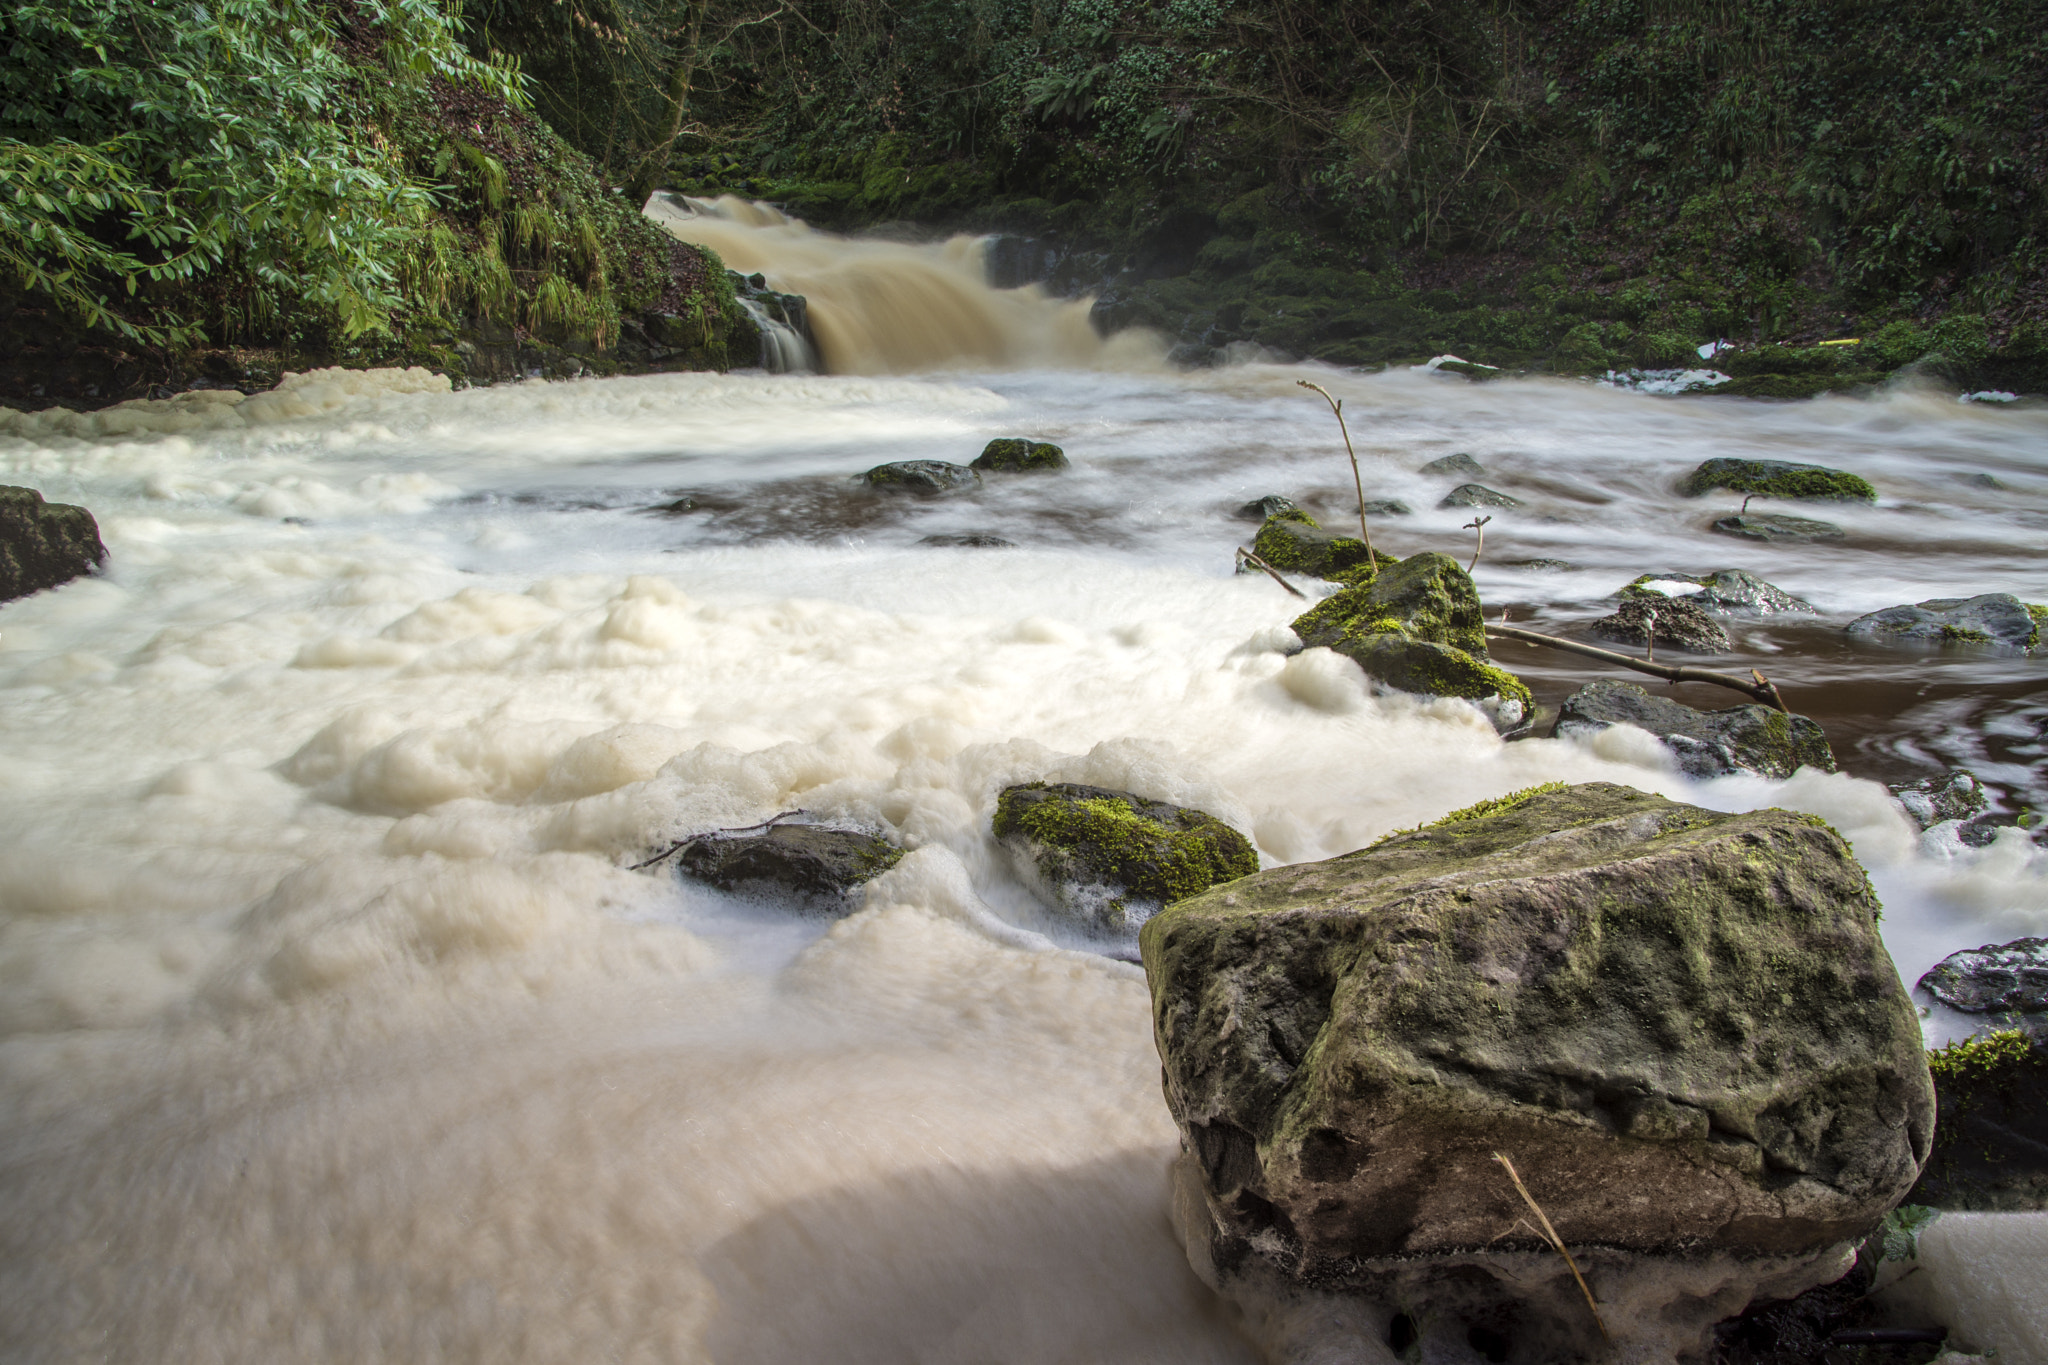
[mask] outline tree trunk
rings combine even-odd
[[[666,89],[666,114],[658,138],[640,157],[626,189],[635,206],[643,205],[660,185],[666,171],[669,155],[685,121],[699,56],[701,27],[708,0],[689,0],[684,39]]]

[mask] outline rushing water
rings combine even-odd
[[[1345,659],[1285,652],[1298,604],[1265,578],[1232,576],[1237,504],[1277,491],[1341,520],[1350,476],[1328,409],[1280,365],[1171,374],[1141,338],[1104,346],[1069,330],[1074,305],[959,286],[999,339],[979,362],[1083,365],[886,376],[681,375],[444,393],[422,375],[318,378],[237,405],[200,396],[95,417],[16,420],[0,431],[0,477],[94,509],[113,552],[108,574],[0,608],[0,1356],[19,1361],[1250,1361],[1254,1354],[1187,1269],[1166,1220],[1165,1166],[1173,1152],[1139,971],[1063,936],[991,851],[987,821],[1003,784],[1078,779],[1205,808],[1252,834],[1268,865],[1331,856],[1471,801],[1548,779],[1621,781],[1723,809],[1778,803],[1823,814],[1854,841],[1886,902],[1885,934],[1909,979],[1947,950],[2048,929],[2048,863],[2016,833],[1983,850],[1923,843],[1877,784],[1967,760],[2017,801],[2044,806],[2043,662],[1962,649],[1928,655],[1851,647],[1840,624],[1892,602],[2001,589],[2048,599],[2048,415],[1914,393],[1785,405],[1649,398],[1580,384],[1314,373],[1345,400],[1372,496],[1421,509],[1375,526],[1383,548],[1467,550],[1466,511],[1430,511],[1446,486],[1414,468],[1462,449],[1527,506],[1494,514],[1477,578],[1490,610],[1560,629],[1599,613],[1636,573],[1750,568],[1826,613],[1736,628],[1739,652],[1830,728],[1845,774],[1689,783],[1629,737],[1506,743],[1466,704],[1375,695]],[[882,826],[914,850],[852,918],[827,926],[627,869],[674,837],[798,807]],[[1668,491],[1702,457],[1750,453],[1823,461],[1872,478],[1880,504],[1825,513],[1851,532],[1838,546],[1767,548],[1706,533],[1715,506]],[[942,327],[903,337],[859,302],[858,273],[814,235],[780,275],[772,241],[746,266],[812,298],[821,347],[839,370],[913,369]],[[993,435],[1060,441],[1076,467],[936,500],[882,498],[849,481],[885,459],[968,459]],[[1517,651],[1503,655],[1552,701],[1598,670]],[[935,549],[923,536],[995,533],[1015,549]],[[958,276],[959,246],[927,249],[923,266]]]

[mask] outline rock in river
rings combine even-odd
[[[1695,498],[1717,489],[1739,494],[1808,501],[1876,501],[1875,487],[1857,475],[1821,466],[1772,460],[1721,457],[1705,461],[1680,484],[1681,495]]]
[[[1342,531],[1325,530],[1308,513],[1297,508],[1270,515],[1262,525],[1253,542],[1254,551],[1276,569],[1328,578],[1342,571],[1369,563],[1365,542]]]
[[[1086,929],[1118,935],[1129,934],[1161,907],[1222,883],[1258,870],[1257,854],[1243,834],[1204,812],[1093,786],[1037,782],[1008,788],[999,797],[992,827],[1023,879],[1066,916]]]
[[[1923,975],[1917,985],[1941,1003],[1959,1011],[2001,1016],[2001,1022],[2018,1022],[2017,1015],[2039,1015],[2048,1021],[2048,938],[2034,937],[1952,953]]]
[[[1843,1273],[1853,1247],[1917,1179],[1933,1134],[1933,1092],[1915,1010],[1877,933],[1877,901],[1844,840],[1817,818],[1781,810],[1721,814],[1614,785],[1550,786],[1492,801],[1329,861],[1270,869],[1167,908],[1140,932],[1167,1101],[1184,1137],[1174,1212],[1197,1273],[1257,1309],[1304,1315],[1303,1301],[1341,1302],[1359,1342],[1382,1347],[1398,1314],[1427,1359],[1466,1360],[1471,1329],[1484,1328],[1510,1360],[1672,1360],[1760,1292],[1785,1296]],[[1505,1153],[1598,1289],[1617,1350],[1606,1351],[1567,1273],[1528,1231],[1529,1212],[1493,1156]]]
[[[1521,507],[1523,503],[1511,496],[1475,483],[1468,483],[1456,487],[1437,504],[1439,509],[1481,508],[1488,507],[1507,509]]]
[[[1691,600],[1645,594],[1626,597],[1616,612],[1589,625],[1589,632],[1602,639],[1639,645],[1646,645],[1653,630],[1656,643],[1700,654],[1724,653],[1732,647],[1726,628]]]
[[[1460,476],[1470,479],[1478,479],[1486,476],[1486,472],[1482,465],[1468,453],[1460,452],[1433,460],[1418,468],[1417,473],[1427,477],[1443,477]]]
[[[972,468],[935,460],[911,460],[885,464],[866,471],[860,478],[866,485],[878,490],[924,494],[945,493],[977,486],[981,478]]]
[[[897,863],[904,851],[880,836],[867,831],[813,824],[773,823],[768,826],[710,833],[691,839],[676,852],[679,872],[728,892],[792,902],[808,910],[839,915],[857,907],[852,893],[861,885]]]
[[[9,601],[61,584],[96,570],[108,557],[93,516],[83,507],[47,503],[39,491],[24,487],[0,486],[0,602]]]
[[[976,470],[999,472],[1041,472],[1061,470],[1069,467],[1069,462],[1061,447],[1050,443],[1017,438],[999,438],[989,442],[970,467]]]
[[[1990,803],[1982,783],[1969,771],[1957,769],[1941,777],[1891,785],[1889,789],[1908,814],[1923,831],[1948,821],[1968,821],[1988,812]]]
[[[1688,602],[1716,614],[1765,616],[1781,613],[1815,613],[1816,607],[1742,569],[1722,569],[1705,576],[1669,573],[1641,575],[1620,591],[1622,596],[1667,597]]]
[[[1837,766],[1821,726],[1810,719],[1754,703],[1709,713],[1651,693],[1636,685],[1602,678],[1576,691],[1563,703],[1552,732],[1554,738],[1593,732],[1617,724],[1631,724],[1657,737],[1676,757],[1679,770],[1696,778],[1712,778],[1744,771],[1775,778],[1789,777],[1803,765],[1833,773]]]
[[[2031,607],[2009,593],[1988,593],[1969,598],[1940,598],[1883,609],[1856,619],[1845,628],[1852,636],[1884,641],[1992,645],[2022,650],[2037,646],[2042,618],[2048,618],[2048,607]]]
[[[1239,519],[1256,522],[1263,522],[1268,518],[1298,510],[1297,503],[1282,495],[1270,494],[1243,504],[1234,513]]]
[[[1959,1042],[1930,1054],[1939,1109],[1932,1155],[1906,1202],[1941,1208],[1982,1211],[2048,1211],[2048,1033],[2037,1028],[2048,1016],[2035,1015],[2033,1031],[2013,1030]]]
[[[1710,529],[1716,533],[1769,543],[1806,543],[1839,541],[1846,537],[1846,531],[1839,526],[1814,519],[1775,513],[1744,513],[1719,518],[1712,522]]]

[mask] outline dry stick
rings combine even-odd
[[[1298,598],[1307,600],[1307,596],[1290,583],[1262,557],[1249,550],[1239,547],[1236,552],[1239,563],[1249,562],[1269,575],[1285,589]]]
[[[1739,691],[1782,712],[1790,712],[1776,686],[1755,669],[1751,669],[1754,683],[1726,674],[1696,668],[1658,664],[1616,652],[1502,624],[1489,624],[1484,628],[1490,637],[1545,646],[1637,670],[1675,682],[1707,682]]]
[[[1340,427],[1354,473],[1354,481],[1359,501],[1359,518],[1362,537],[1368,552],[1368,561],[1376,567],[1377,557],[1373,549],[1366,522],[1362,483],[1357,460],[1341,410],[1341,401],[1330,395],[1325,388],[1306,380],[1297,380],[1298,385],[1321,394],[1330,405],[1339,422]]]
[[[719,830],[693,836],[674,842],[664,851],[640,863],[631,866],[627,870],[642,870],[662,861],[688,845],[700,840],[747,833],[752,831],[774,827],[784,820],[802,813],[799,809],[779,813],[768,820],[750,826]]]
[[[1657,619],[1657,615],[1653,607],[1645,611],[1646,647],[1645,662],[1654,662],[1654,632]]]
[[[1591,1291],[1562,1240],[1558,1235],[1545,1214],[1526,1188],[1508,1157],[1496,1151],[1492,1157],[1503,1166],[1518,1192],[1539,1221],[1546,1240],[1563,1258],[1582,1291],[1604,1340],[1611,1342],[1612,1338],[1604,1324]]]
[[[1477,535],[1477,541],[1474,554],[1467,570],[1468,577],[1476,569],[1476,565],[1483,552],[1484,536],[1483,527],[1493,519],[1489,516],[1476,516],[1474,521],[1466,524],[1462,529],[1474,529]]]

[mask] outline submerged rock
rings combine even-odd
[[[1267,870],[1170,907],[1143,927],[1141,942],[1168,1105],[1184,1135],[1175,1211],[1191,1260],[1209,1282],[1258,1309],[1293,1314],[1305,1334],[1348,1316],[1358,1347],[1326,1358],[1376,1360],[1397,1317],[1441,1359],[1464,1359],[1479,1328],[1512,1360],[1669,1359],[1701,1349],[1712,1326],[1764,1292],[1782,1298],[1842,1273],[1850,1250],[1917,1179],[1933,1133],[1933,1095],[1915,1013],[1876,930],[1877,901],[1844,841],[1816,818],[1776,809],[1725,815],[1605,783],[1517,793],[1336,859]],[[1528,1211],[1493,1155],[1506,1154],[1598,1286],[1617,1349],[1603,1348],[1568,1273],[1528,1230]]]
[[[1261,526],[1253,542],[1253,550],[1276,569],[1326,578],[1370,562],[1365,543],[1357,537],[1322,528],[1308,513],[1297,508],[1270,516]]]
[[[946,533],[930,535],[921,538],[917,543],[926,546],[960,548],[1016,548],[1016,543],[993,533],[968,532],[964,533]]]
[[[945,493],[976,486],[981,482],[979,474],[967,467],[936,460],[912,460],[885,464],[866,471],[861,478],[869,487],[885,491],[930,494]]]
[[[989,441],[970,467],[976,470],[1000,472],[1041,472],[1061,470],[1069,467],[1069,462],[1061,447],[1050,443],[1016,438],[1000,438]]]
[[[1848,501],[1875,502],[1877,494],[1871,483],[1856,475],[1822,466],[1772,460],[1721,457],[1705,461],[1682,482],[1678,491],[1684,496],[1697,497],[1718,489],[1740,494],[1806,501]]]
[[[1836,763],[1821,726],[1807,717],[1788,714],[1754,703],[1709,713],[1648,692],[1637,685],[1602,678],[1576,691],[1562,704],[1552,737],[1591,733],[1618,724],[1632,724],[1657,737],[1675,755],[1679,769],[1690,777],[1711,778],[1745,771],[1772,778],[1787,778],[1804,765],[1828,772],[1836,771]]]
[[[95,571],[108,558],[93,515],[83,507],[47,503],[36,489],[0,485],[0,602],[13,600],[69,581]]]
[[[1262,522],[1271,517],[1298,510],[1298,505],[1290,499],[1281,495],[1274,494],[1265,496],[1243,504],[1237,509],[1235,516],[1243,520]]]
[[[853,893],[862,884],[894,866],[903,856],[903,850],[870,831],[821,825],[781,824],[709,833],[690,840],[677,851],[676,864],[680,873],[731,893],[788,901],[813,912],[844,914],[854,908]]]
[[[1691,652],[1705,654],[1724,653],[1732,647],[1726,628],[1694,602],[1686,598],[1669,598],[1654,594],[1627,597],[1615,613],[1591,623],[1587,629],[1598,638],[1640,645],[1648,643],[1653,629],[1655,642]]]
[[[1381,499],[1364,503],[1363,512],[1369,517],[1390,515],[1395,516],[1403,516],[1412,515],[1412,509],[1405,503],[1395,499]]]
[[[1711,523],[1710,529],[1716,533],[1769,543],[1805,543],[1838,541],[1846,538],[1846,531],[1839,526],[1819,520],[1778,513],[1743,513],[1720,518]]]
[[[1121,792],[1078,784],[1035,783],[1010,787],[999,795],[992,831],[1009,852],[1020,876],[1063,914],[1086,929],[1118,935],[1129,934],[1162,907],[1257,870],[1258,856],[1245,836],[1207,813]]]
[[[1982,783],[1969,771],[1957,769],[1944,776],[1891,785],[1889,789],[1907,813],[1923,831],[1948,821],[1968,821],[1987,812],[1991,804]]]
[[[1423,476],[1438,477],[1460,476],[1471,479],[1479,479],[1486,476],[1486,469],[1468,453],[1460,452],[1428,462],[1416,471]]]
[[[2013,1030],[1956,1043],[1929,1054],[1939,1108],[1932,1154],[1906,1202],[1938,1208],[1981,1211],[2048,1210],[2048,1033]]]
[[[1856,619],[1845,628],[1851,636],[1890,641],[1918,641],[1933,644],[1983,644],[2025,650],[2038,645],[2041,621],[2048,616],[2048,607],[2034,608],[2007,593],[1990,593],[1968,598],[1941,598],[1883,609]]]
[[[1522,507],[1521,501],[1503,493],[1472,483],[1457,486],[1437,504],[1439,509],[1476,508],[1489,507],[1506,509]]]
[[[1380,565],[1375,576],[1331,596],[1291,623],[1305,648],[1326,647],[1355,660],[1372,678],[1398,690],[1425,695],[1464,697],[1487,704],[1498,727],[1511,730],[1532,699],[1521,680],[1493,664],[1488,653],[1479,597],[1470,577],[1452,558],[1426,551],[1402,561]]]
[[[1764,616],[1787,612],[1816,613],[1816,607],[1742,569],[1722,569],[1705,576],[1669,573],[1641,575],[1622,589],[1622,596],[1665,597],[1688,602],[1717,614]],[[1695,591],[1680,590],[1690,584]]]

